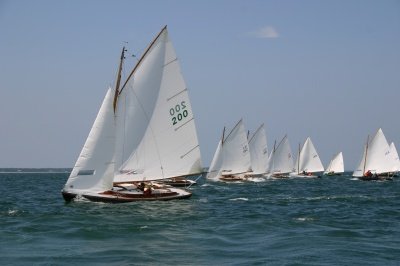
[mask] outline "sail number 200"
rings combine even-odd
[[[188,110],[186,109],[186,105],[185,101],[183,101],[179,104],[176,104],[174,107],[170,108],[169,112],[171,116],[173,126],[174,125],[175,125],[180,121],[187,117],[188,115]]]

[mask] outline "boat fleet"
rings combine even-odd
[[[189,177],[200,178],[203,174],[203,168],[195,121],[187,88],[180,70],[179,61],[165,26],[149,45],[126,79],[122,80],[126,48],[122,49],[115,86],[108,89],[85,143],[68,179],[61,192],[66,201],[83,200],[117,203],[139,201],[167,200],[189,198],[192,194],[189,188],[197,182]],[[271,178],[316,178],[322,175],[341,175],[344,171],[343,156],[342,151],[335,155],[325,169],[310,136],[299,146],[295,161],[287,135],[274,145],[270,153],[268,149],[266,132],[263,124],[250,135],[241,118],[229,132],[224,128],[211,163],[206,175],[207,180],[225,182],[263,180]],[[400,169],[400,162],[394,143],[389,144],[380,128],[372,139],[367,139],[360,163],[352,175],[362,180],[390,180]]]

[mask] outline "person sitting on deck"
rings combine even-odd
[[[149,184],[145,184],[144,187],[143,191],[144,193],[142,194],[146,195],[150,195],[152,192],[151,186]]]
[[[367,177],[371,177],[372,175],[372,173],[369,169],[365,174],[364,172],[364,176]]]

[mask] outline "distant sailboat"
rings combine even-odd
[[[381,128],[379,128],[373,138],[369,142],[369,136],[367,139],[362,158],[358,166],[354,172],[353,171],[353,176],[365,181],[374,180],[378,180],[391,179],[392,177],[393,164],[394,160],[393,156],[390,151],[390,148]]]
[[[295,166],[297,171],[291,174],[292,177],[320,177],[316,173],[324,171],[324,168],[317,152],[312,142],[310,137],[308,137],[300,150],[299,146],[299,153],[296,162]]]
[[[225,129],[224,129],[221,140],[219,142],[208,172],[206,179],[228,181],[245,180],[245,174],[251,172],[251,161],[246,131],[244,126],[242,118],[225,138]]]
[[[341,175],[344,171],[344,165],[343,156],[342,152],[340,152],[336,154],[330,162],[324,173],[326,175]]]
[[[293,170],[294,165],[292,153],[287,135],[285,135],[276,148],[274,144],[274,148],[269,158],[268,175],[269,177],[278,178],[285,178],[289,177],[289,175]]]
[[[194,120],[186,86],[180,71],[180,67],[166,27],[164,27],[147,49],[136,65],[122,87],[120,87],[121,73],[125,49],[123,48],[115,90],[109,89],[81,153],[62,191],[65,200],[69,201],[76,197],[82,197],[93,201],[116,202],[125,202],[141,200],[166,200],[178,198],[186,198],[192,196],[190,191],[151,182],[168,178],[197,174],[202,173],[201,158]]]
[[[267,139],[264,124],[262,124],[254,133],[249,140],[249,146],[250,152],[252,173],[247,176],[249,177],[261,177],[266,174],[268,166],[268,152]]]

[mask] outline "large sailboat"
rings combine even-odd
[[[301,150],[299,146],[299,153],[295,165],[296,171],[290,175],[293,177],[309,177],[307,178],[314,177],[312,178],[319,177],[317,174],[319,172],[323,172],[324,168],[317,152],[309,136],[304,143]]]
[[[268,166],[268,152],[267,139],[264,124],[262,124],[254,133],[251,137],[248,142],[250,151],[251,163],[252,173],[248,175],[248,178],[258,177],[262,177],[266,174]]]
[[[285,135],[278,145],[275,148],[275,143],[273,150],[270,155],[268,160],[269,164],[268,169],[268,177],[277,178],[285,178],[289,177],[289,175],[293,170],[294,165],[291,147],[287,135]]]
[[[324,174],[327,175],[331,176],[336,175],[342,175],[340,174],[344,173],[344,165],[343,156],[342,152],[340,152],[336,154],[330,162],[325,171]]]
[[[108,90],[88,137],[75,165],[62,191],[64,199],[69,201],[76,197],[85,198],[93,201],[114,202],[126,202],[142,200],[165,200],[191,197],[190,191],[169,186],[156,182],[163,179],[181,177],[190,175],[201,174],[202,170],[201,158],[195,123],[187,89],[181,73],[179,63],[165,26],[151,43],[121,87],[121,78],[125,49],[123,47],[115,88]]]
[[[212,180],[219,181],[235,181],[246,180],[245,175],[251,172],[251,161],[246,131],[242,119],[241,119],[225,138],[225,127],[221,139],[219,142],[207,175],[206,178]]]
[[[368,136],[366,144],[365,143],[363,154],[359,164],[355,171],[353,172],[353,176],[358,178],[358,179],[367,181],[372,180],[381,180],[392,179],[393,176],[394,158],[390,151],[390,147],[383,132],[381,128],[379,128],[373,138],[370,141]]]

